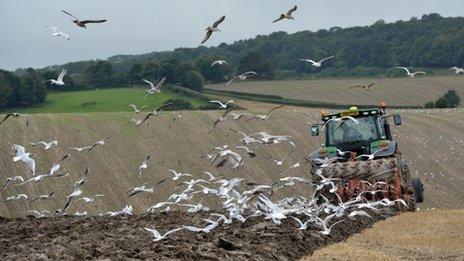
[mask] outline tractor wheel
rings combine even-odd
[[[419,177],[415,177],[414,179],[413,177],[412,184],[414,193],[415,203],[422,203],[424,200],[424,187],[422,182],[420,178]]]

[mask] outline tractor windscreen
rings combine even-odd
[[[329,145],[337,145],[346,144],[348,145],[360,143],[365,143],[380,139],[381,137],[376,116],[369,116],[369,117],[351,118],[347,118],[332,120],[327,123],[327,136]]]

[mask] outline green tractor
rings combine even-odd
[[[325,142],[320,149],[310,155],[309,159],[313,164],[311,172],[313,181],[317,181],[323,178],[329,178],[336,182],[336,193],[344,202],[352,199],[364,191],[377,191],[370,193],[364,193],[364,197],[368,200],[380,200],[386,198],[390,200],[402,199],[409,205],[407,209],[397,202],[397,209],[402,210],[415,210],[417,203],[423,202],[424,196],[424,187],[419,177],[412,178],[407,164],[402,158],[397,142],[392,135],[389,121],[391,117],[395,125],[402,125],[402,120],[399,114],[390,115],[386,113],[386,104],[382,108],[366,109],[351,108],[347,111],[331,114],[321,113],[322,123],[311,125],[311,136],[319,136],[320,132],[325,132]],[[334,194],[322,189],[321,193],[332,200],[336,200]]]

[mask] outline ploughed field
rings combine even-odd
[[[280,96],[285,99],[292,99],[316,102],[322,102],[334,104],[355,105],[375,105],[385,102],[393,106],[423,106],[428,102],[435,101],[449,90],[455,90],[460,97],[464,97],[464,77],[457,76],[441,77],[418,77],[413,79],[405,78],[396,78],[336,79],[308,80],[272,81],[255,81],[237,82],[228,86],[224,84],[216,84],[208,85],[207,88],[215,90],[230,91],[258,94],[275,95]],[[365,91],[359,88],[349,89],[350,86],[361,84],[369,84],[372,83],[378,83],[369,91]]]

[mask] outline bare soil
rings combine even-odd
[[[344,240],[353,234],[358,233],[369,227],[376,221],[383,219],[380,215],[373,219],[363,218],[354,221],[348,219],[333,228],[332,233],[328,236],[321,235],[318,229],[314,227],[301,231],[292,219],[287,219],[280,225],[275,225],[260,218],[250,219],[243,223],[235,222],[229,225],[221,225],[208,234],[183,231],[172,234],[165,240],[154,242],[151,234],[144,230],[145,227],[157,228],[163,234],[168,230],[185,225],[204,226],[202,219],[209,217],[208,213],[191,215],[181,212],[172,212],[143,216],[118,217],[114,218],[102,217],[62,217],[38,219],[32,218],[10,219],[0,218],[0,260],[21,259],[25,260],[88,259],[106,259],[117,260],[138,259],[161,260],[169,259],[196,260],[295,260],[312,253],[319,248]]]

